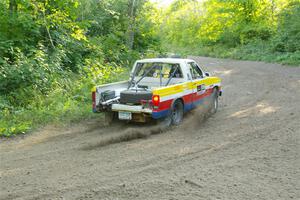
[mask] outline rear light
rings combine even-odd
[[[96,109],[96,92],[92,92],[92,106],[94,112]]]
[[[158,107],[160,102],[160,96],[158,95],[154,95],[152,96],[152,100],[153,106],[154,106]]]

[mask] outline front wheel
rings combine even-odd
[[[209,114],[213,115],[214,114],[217,112],[218,108],[218,91],[215,87],[214,89],[211,97],[210,109],[209,110]]]

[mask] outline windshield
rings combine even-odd
[[[152,63],[138,63],[137,66],[137,70],[135,76],[141,77],[164,78],[170,78],[172,75],[172,78],[183,78],[183,75],[178,63],[158,63],[154,62]]]

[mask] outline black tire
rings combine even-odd
[[[183,104],[180,100],[176,100],[173,105],[169,114],[165,117],[157,120],[157,124],[163,127],[170,127],[172,125],[178,125],[182,122],[183,118]]]
[[[176,100],[173,105],[171,111],[172,124],[174,125],[178,125],[182,122],[183,118],[183,114],[184,110],[183,108],[183,104],[181,100]]]
[[[214,89],[211,97],[210,109],[209,110],[209,114],[212,115],[216,113],[218,109],[218,91],[215,87]]]

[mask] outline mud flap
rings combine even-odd
[[[110,125],[113,121],[115,117],[115,113],[113,112],[104,112],[104,125],[106,126]]]

